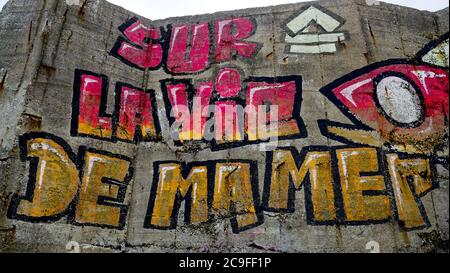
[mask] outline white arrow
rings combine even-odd
[[[300,14],[287,24],[287,26],[292,32],[296,34],[303,30],[309,25],[311,21],[315,21],[319,25],[324,28],[327,32],[331,32],[337,29],[341,24],[339,21],[327,14],[316,8],[312,6]]]

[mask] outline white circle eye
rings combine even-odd
[[[421,121],[423,111],[420,98],[414,86],[406,80],[396,76],[389,76],[380,80],[376,88],[376,95],[380,106],[389,119],[401,124],[408,125],[416,124]]]

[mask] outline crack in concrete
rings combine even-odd
[[[260,250],[267,252],[269,251],[270,252],[283,253],[287,253],[287,252],[279,250],[273,247],[264,247],[253,242],[249,245],[248,246],[248,247]]]

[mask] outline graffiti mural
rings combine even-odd
[[[433,179],[436,165],[427,157],[413,157],[383,152],[379,149],[361,146],[323,147],[312,146],[303,149],[300,154],[295,148],[285,148],[267,153],[264,195],[260,204],[257,163],[250,161],[211,161],[186,164],[173,161],[153,163],[154,176],[144,228],[176,229],[180,203],[185,202],[185,224],[207,223],[212,220],[231,217],[233,231],[237,233],[265,223],[262,211],[294,213],[295,191],[304,189],[309,225],[357,225],[385,223],[395,219],[407,230],[430,226],[420,198],[439,185]],[[70,147],[61,139],[45,133],[30,133],[21,138],[23,160],[31,161],[30,176],[26,196],[14,196],[9,212],[10,218],[34,222],[54,222],[67,215],[70,222],[76,225],[86,225],[122,229],[125,224],[127,205],[123,204],[126,191],[133,174],[131,159],[102,151],[81,147],[78,156],[72,153]],[[379,169],[389,169],[389,176],[385,177]]]
[[[256,162],[246,161],[211,161],[207,162],[198,162],[184,166],[177,162],[155,162],[154,167],[154,179],[151,197],[144,228],[173,229],[177,226],[178,213],[181,201],[185,200],[185,223],[190,224],[204,223],[214,219],[230,217],[232,215],[231,222],[233,231],[237,233],[259,225],[263,222],[263,216],[260,208],[258,183]]]
[[[262,45],[256,42],[246,41],[256,32],[257,24],[250,18],[235,18],[216,21],[212,23],[204,22],[188,25],[168,25],[167,29],[147,27],[137,18],[133,18],[122,25],[119,29],[122,34],[118,39],[110,54],[130,66],[143,70],[156,70],[163,67],[167,74],[191,74],[201,72],[209,68],[211,63],[223,63],[237,57],[245,59],[252,59],[259,51]]]
[[[45,133],[27,133],[20,138],[21,155],[22,160],[30,162],[29,180],[25,196],[15,195],[12,199],[7,217],[32,222],[56,222],[66,215],[69,222],[75,225],[82,225],[124,229],[128,206],[123,204],[127,187],[133,176],[132,160],[122,155],[117,155],[103,151],[99,151],[82,146],[79,151],[78,156],[73,153],[69,145],[61,138]]]
[[[255,19],[235,16],[230,18],[189,24],[179,23],[158,28],[146,24],[138,18],[132,18],[119,27],[117,39],[108,56],[124,68],[138,73],[160,70],[167,75],[154,80],[159,86],[152,90],[121,82],[114,84],[114,109],[108,112],[109,76],[77,68],[74,74],[70,134],[72,138],[95,139],[96,143],[112,145],[127,143],[134,149],[144,142],[163,143],[191,154],[191,143],[207,144],[195,150],[213,154],[219,151],[277,141],[286,141],[271,150],[260,150],[264,162],[233,158],[184,162],[177,152],[177,160],[149,160],[147,166],[152,176],[142,183],[149,189],[145,202],[144,229],[172,230],[179,226],[180,212],[184,212],[184,225],[197,225],[228,219],[235,234],[263,225],[268,213],[293,214],[296,210],[296,193],[304,191],[307,224],[334,226],[397,223],[405,231],[421,229],[431,226],[422,198],[438,187],[437,166],[448,168],[448,158],[439,153],[448,143],[449,108],[448,65],[448,33],[427,45],[412,59],[391,59],[361,68],[321,88],[320,93],[330,100],[351,121],[347,124],[327,119],[318,121],[321,135],[341,143],[337,146],[294,146],[293,141],[311,137],[301,115],[303,104],[303,77],[299,75],[249,75],[248,70],[228,63],[233,60],[250,63],[258,58],[263,45],[254,41],[258,26]],[[127,224],[129,200],[127,190],[134,181],[134,167],[137,159],[83,146],[75,154],[67,141],[48,133],[30,132],[21,136],[19,141],[21,160],[30,167],[25,193],[13,196],[8,212],[8,218],[33,223],[52,223],[63,220],[74,225],[124,230]],[[343,18],[319,6],[307,6],[283,23],[284,37],[288,54],[335,54],[339,43],[351,39],[347,31],[341,30],[345,22]],[[199,74],[209,70],[214,64],[220,64],[211,77],[198,79]]]
[[[357,70],[341,78],[321,89],[322,94],[329,98],[354,124],[350,125],[326,121],[319,121],[323,133],[330,138],[346,143],[364,144],[379,147],[385,145],[397,151],[412,154],[433,154],[442,145],[448,141],[449,104],[448,57],[448,44],[449,34],[447,33],[438,40],[433,42],[420,52],[416,58],[411,60],[395,59],[373,64],[364,68]],[[439,50],[443,43],[447,43],[447,51]],[[434,58],[422,56],[430,56],[434,52],[438,52]]]
[[[88,137],[102,140],[130,142],[138,143],[161,140],[159,120],[157,114],[157,108],[155,96],[153,90],[143,90],[125,83],[117,82],[115,92],[115,109],[113,115],[106,113],[106,109],[108,92],[108,84],[109,80],[107,76],[94,73],[89,71],[77,70],[75,75],[72,116],[71,135],[73,136]]]
[[[255,78],[249,78],[243,81],[238,70],[226,68],[219,71],[216,82],[202,82],[197,84],[197,91],[193,91],[192,83],[188,80],[161,80],[161,88],[165,101],[167,117],[172,125],[176,123],[180,125],[178,132],[176,144],[181,146],[188,141],[209,141],[206,137],[208,121],[214,126],[215,131],[211,140],[212,150],[217,150],[263,142],[270,139],[270,132],[258,128],[259,123],[255,121],[261,116],[265,116],[267,112],[262,112],[257,108],[261,105],[276,105],[280,108],[277,118],[271,121],[276,122],[278,128],[278,132],[273,132],[278,139],[287,139],[304,138],[307,134],[303,121],[299,114],[302,100],[301,86],[302,80],[300,76],[295,76],[272,78],[265,77]],[[209,119],[208,112],[211,104],[214,115]],[[238,105],[242,107],[241,116],[236,109]],[[227,107],[232,110],[227,113]]]
[[[419,157],[415,158],[407,157],[401,158],[396,154],[385,154],[378,149],[366,147],[352,147],[346,146],[333,148],[322,146],[304,148],[300,153],[294,148],[283,148],[267,154],[266,177],[263,201],[264,211],[294,213],[295,192],[304,188],[308,222],[312,225],[361,225],[388,222],[395,218],[404,229],[416,229],[428,226],[429,222],[420,199],[428,192],[437,187],[437,183],[432,179],[434,168],[429,159]],[[390,175],[386,177],[380,172],[382,168],[390,168]]]

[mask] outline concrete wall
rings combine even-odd
[[[368,252],[373,247],[383,252],[409,252],[448,251],[448,117],[448,10],[432,13],[373,1],[355,0],[320,1],[150,21],[102,0],[10,0],[0,15],[0,252],[66,252],[78,247],[83,252]],[[201,108],[191,104],[194,92],[203,99],[204,104],[279,105],[278,147],[263,150],[261,135],[252,134],[252,124],[223,140],[206,140],[201,127],[190,130],[183,126],[175,135],[182,137],[177,141],[172,137],[170,111],[189,101],[192,113]],[[200,117],[195,124],[207,125]],[[244,125],[248,115],[238,121]]]

